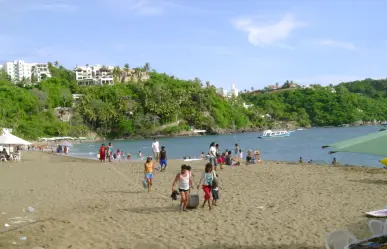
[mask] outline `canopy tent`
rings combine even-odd
[[[4,134],[0,136],[0,145],[31,145],[31,143],[16,136],[11,134]]]
[[[387,157],[387,151],[386,147],[387,143],[387,130],[381,131],[363,136],[357,137],[339,142],[328,145],[322,146],[323,148],[332,147],[332,150],[328,153],[344,152],[348,152],[366,154],[384,157]]]

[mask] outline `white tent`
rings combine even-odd
[[[0,136],[0,145],[31,145],[31,143],[16,136],[8,133],[9,134],[4,134]]]

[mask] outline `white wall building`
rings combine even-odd
[[[225,89],[221,87],[222,88],[217,88],[216,91],[216,93],[222,96],[223,97],[227,97],[227,90],[225,90]]]
[[[114,67],[97,65],[90,66],[86,65],[88,66],[78,66],[74,69],[76,80],[78,83],[78,85],[82,85],[86,86],[91,85],[114,85],[113,72]]]
[[[24,80],[27,82],[32,83],[36,83],[32,81],[34,81],[38,82],[45,78],[47,78],[51,77],[47,63],[27,63],[23,61],[19,60],[17,61],[9,62],[5,62],[2,68],[2,70],[6,72],[10,77],[12,81],[12,82],[16,83],[20,82]]]
[[[230,91],[228,96],[229,98],[234,97],[238,97],[239,93],[238,89],[236,88],[234,84],[232,84],[232,87]]]

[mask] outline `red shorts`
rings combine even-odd
[[[218,164],[222,164],[223,162],[222,158],[218,158],[217,161]]]

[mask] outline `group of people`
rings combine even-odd
[[[111,161],[115,158],[114,157],[115,152],[114,154],[112,143],[109,143],[108,146],[105,146],[105,144],[102,144],[99,150],[99,152],[98,157],[101,162],[105,162],[107,158],[109,162],[113,162]],[[117,154],[116,155],[117,157]]]
[[[212,142],[209,149],[207,156],[204,155],[204,151],[201,155],[202,159],[208,158],[210,162],[214,167],[216,171],[218,164],[222,170],[224,165],[233,166],[241,165],[241,161],[245,158],[243,156],[243,152],[240,148],[238,144],[235,144],[234,157],[232,155],[232,151],[227,149],[225,152],[221,153],[220,151],[219,144]],[[260,156],[260,151],[258,150],[252,151],[254,150],[248,150],[245,162],[246,165],[258,163],[262,163]]]
[[[219,198],[219,193],[218,182],[217,178],[218,176],[211,163],[207,163],[205,166],[205,169],[197,185],[197,190],[201,186],[204,192],[204,200],[202,206],[203,209],[207,203],[210,211],[212,208],[212,206],[216,206]],[[190,190],[194,188],[193,183],[194,176],[191,170],[191,166],[183,164],[181,167],[181,171],[176,175],[172,185],[172,197],[177,194],[175,187],[178,182],[178,192],[180,196],[180,209],[183,211],[187,211],[187,208],[189,201]],[[211,194],[212,196],[212,202],[211,199]]]

